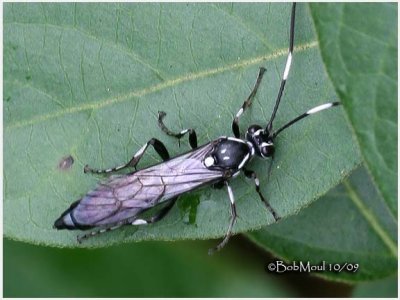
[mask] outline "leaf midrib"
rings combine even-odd
[[[343,183],[351,200],[355,205],[360,212],[364,217],[368,223],[385,245],[390,251],[393,256],[397,258],[397,246],[395,242],[391,238],[383,228],[376,217],[364,204],[347,179],[342,182]]]
[[[169,88],[176,86],[180,84],[204,78],[232,70],[250,66],[257,64],[263,61],[271,61],[287,54],[287,48],[279,49],[270,54],[255,57],[235,63],[224,66],[201,71],[193,73],[189,73],[142,89],[113,97],[100,101],[91,102],[70,107],[58,111],[36,116],[30,119],[19,121],[5,126],[5,131],[10,131],[19,128],[37,124],[45,121],[66,115],[88,110],[94,110],[109,106],[114,104],[121,103],[135,97],[138,98]],[[307,43],[301,44],[295,47],[295,52],[302,52],[318,46],[318,41],[312,41]]]
[[[316,250],[327,251],[341,254],[346,253],[354,255],[361,255],[359,254],[369,257],[385,257],[389,258],[393,256],[385,256],[385,255],[368,252],[357,252],[346,250],[341,249],[341,250],[323,247],[310,244],[304,241],[289,237],[275,234],[274,232],[270,231],[268,233],[269,235],[277,237],[279,239],[285,240],[290,243],[302,244],[306,247],[308,247]],[[263,248],[268,248],[269,251],[273,252],[273,249],[268,247],[264,244],[260,244],[258,240],[252,239],[254,238],[250,235],[246,235],[249,237]],[[276,254],[279,256],[285,259],[290,260],[290,258],[289,257],[285,257],[279,254],[280,255]]]

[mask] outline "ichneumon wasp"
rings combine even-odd
[[[295,20],[296,4],[292,4],[289,39],[289,50],[279,90],[271,117],[265,126],[253,125],[248,128],[243,139],[240,134],[239,120],[243,113],[250,107],[260,85],[266,68],[260,68],[256,82],[250,94],[235,116],[232,123],[233,137],[222,136],[201,146],[197,146],[197,136],[195,130],[191,128],[175,133],[169,130],[163,120],[166,114],[159,111],[158,123],[162,131],[178,140],[187,134],[192,151],[171,158],[163,143],[157,139],[153,138],[140,148],[128,163],[110,169],[98,170],[85,166],[85,172],[98,173],[109,173],[128,168],[135,168],[149,146],[152,146],[161,158],[162,162],[152,166],[124,175],[113,176],[90,191],[81,199],[73,203],[55,222],[54,227],[58,229],[79,229],[83,230],[95,228],[95,230],[78,237],[79,242],[94,235],[118,228],[125,225],[138,225],[154,223],[163,218],[173,206],[180,195],[210,184],[218,188],[226,187],[230,201],[231,217],[225,237],[211,252],[223,248],[229,240],[237,217],[234,194],[228,181],[243,171],[245,176],[253,180],[256,191],[275,221],[279,220],[279,216],[260,191],[260,182],[255,172],[247,167],[252,158],[256,156],[265,159],[272,158],[275,150],[274,143],[275,138],[284,130],[304,118],[320,111],[339,105],[339,102],[326,103],[310,109],[274,131],[273,124],[283,93],[290,70],[293,56],[295,29]],[[161,208],[157,212],[145,218],[142,214],[157,206]]]

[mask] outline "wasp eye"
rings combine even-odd
[[[261,129],[263,129],[258,125],[251,125],[248,129],[248,133],[252,135],[256,132],[260,130]]]
[[[273,144],[271,144],[261,147],[260,151],[263,158],[264,157],[271,157],[274,153],[275,149]]]

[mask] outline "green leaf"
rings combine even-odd
[[[374,3],[362,4],[336,3],[331,5],[323,4],[311,4],[311,10],[321,48],[321,53],[328,72],[336,91],[341,99],[358,141],[364,159],[378,189],[389,206],[394,216],[397,216],[397,110],[397,83],[398,65],[397,60],[398,6],[394,3]]]
[[[309,208],[297,216],[258,232],[249,234],[253,240],[288,261],[300,260],[318,263],[323,260],[332,263],[352,262],[361,264],[358,273],[324,273],[320,275],[333,279],[353,282],[381,278],[394,273],[397,269],[397,97],[397,10],[394,4],[335,4],[330,5],[322,4],[311,4],[311,11],[321,49],[323,60],[336,91],[343,103],[367,166],[373,177],[372,181],[365,170],[358,170],[353,176]]]
[[[347,263],[360,265],[357,272],[326,272],[313,274],[336,280],[355,282],[382,278],[397,273],[397,220],[392,217],[390,210],[385,202],[376,191],[365,168],[359,168],[346,180],[308,208],[302,211],[298,215],[268,227],[262,230],[248,234],[252,240],[286,261],[309,261],[313,264],[318,264],[324,260],[326,264],[342,264]]]
[[[188,150],[187,142],[178,148],[177,141],[162,134],[157,125],[157,110],[167,111],[166,123],[175,131],[185,128],[196,128],[200,145],[222,135],[230,135],[232,119],[252,89],[260,66],[268,69],[254,104],[241,120],[242,133],[250,123],[266,124],[274,104],[287,55],[290,4],[95,4],[77,3],[51,4],[7,3],[4,9],[4,235],[11,238],[38,244],[77,247],[76,232],[57,231],[52,228],[54,221],[73,202],[95,186],[103,177],[83,174],[83,165],[88,164],[97,168],[106,168],[128,161],[137,150],[152,137],[163,140],[173,156]],[[281,217],[285,217],[295,213],[332,188],[361,161],[341,107],[305,119],[283,133],[276,140],[276,154],[270,180],[266,182],[268,162],[256,160],[248,166],[256,171],[262,184],[262,191]],[[228,195],[225,190],[207,188],[192,194],[195,199],[200,199],[197,209],[187,209],[186,214],[196,212],[196,221],[183,214],[176,205],[167,217],[153,226],[135,228],[129,227],[90,239],[82,247],[98,247],[123,241],[221,238],[226,232],[230,216]],[[310,15],[306,6],[300,4],[297,9],[295,52],[292,68],[275,124],[277,128],[315,105],[338,100],[324,69]],[[254,183],[240,177],[232,182],[239,218],[234,228],[235,233],[258,228],[274,222],[255,192]],[[160,160],[151,149],[140,165],[145,166]],[[67,156],[72,156],[75,162],[67,169],[59,167]]]

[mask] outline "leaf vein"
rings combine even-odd
[[[188,82],[212,76],[232,70],[252,66],[258,64],[263,61],[268,61],[286,55],[288,49],[280,49],[272,53],[243,60],[235,63],[198,72],[185,74],[179,77],[150,86],[143,89],[116,96],[100,101],[96,101],[77,105],[58,111],[36,116],[30,119],[19,121],[12,124],[7,124],[4,129],[7,131],[26,126],[33,125],[66,115],[88,110],[100,109],[115,104],[124,102],[129,100],[132,98],[139,98],[144,96],[150,94]],[[317,40],[309,43],[299,45],[295,47],[297,52],[305,51],[318,46]]]
[[[397,258],[397,247],[396,243],[392,240],[385,230],[380,225],[376,217],[368,208],[362,201],[359,196],[353,188],[347,178],[343,183],[347,191],[350,198],[355,205],[356,206],[372,228],[391,252],[393,256]]]
[[[125,54],[141,64],[146,67],[153,71],[159,78],[163,78],[161,71],[154,67],[142,57],[135,52],[131,49],[124,48],[119,43],[118,45],[109,41],[100,38],[85,30],[81,28],[65,25],[61,26],[61,25],[52,24],[48,23],[36,23],[8,22],[3,25],[9,25],[32,26],[46,26],[54,28],[60,30],[64,30],[68,29],[79,33],[99,42],[105,43],[109,46]]]

